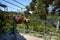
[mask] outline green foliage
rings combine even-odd
[[[0,34],[4,33],[4,32],[7,32],[10,31],[10,29],[13,27],[13,14],[16,15],[16,12],[7,12],[5,13],[5,11],[0,10]],[[5,14],[4,14],[5,13]]]
[[[60,33],[60,27],[58,30],[58,33]]]
[[[52,4],[54,0],[42,0],[44,4],[48,4],[46,5]]]
[[[29,12],[28,11],[24,11],[24,14],[27,18],[29,14]]]
[[[54,2],[51,0],[52,1],[48,0],[35,0],[37,1],[33,0],[32,1],[29,6],[26,6],[26,9],[28,10],[24,11],[24,15],[22,15],[22,16],[26,15],[25,16],[30,19],[30,22],[26,25],[26,27],[27,25],[26,30],[29,30],[39,32],[44,32],[44,26],[45,28],[44,21],[46,14],[48,14],[48,11],[47,13],[48,10],[47,9],[50,3],[51,4]],[[13,15],[17,15],[17,12],[8,12],[5,14],[4,15],[2,14],[3,12],[4,11],[0,10],[0,18],[1,16],[0,21],[0,33],[5,32],[11,31],[10,30],[13,26]],[[52,32],[56,30],[54,29],[53,29],[52,25],[50,23],[46,23],[46,27],[47,27],[46,31],[48,32]],[[60,16],[49,16],[49,15],[45,18],[55,20],[56,21],[60,21]],[[54,0],[55,3],[52,5],[56,6],[60,6],[60,1],[59,0],[55,1],[57,0]],[[19,30],[24,28],[24,24],[20,25],[17,24],[17,29]],[[29,11],[32,11],[32,14],[30,16],[29,13],[30,15]],[[4,20],[3,22],[1,18],[5,19]],[[3,31],[1,31],[2,29]],[[3,30],[3,29],[4,29],[5,30]],[[59,30],[59,32],[60,32],[60,31]]]
[[[10,31],[13,26],[14,25],[12,25],[9,23],[4,24],[7,25],[5,27],[5,31],[8,32]]]
[[[59,7],[60,7],[60,0],[55,0],[53,4],[54,6]]]
[[[30,5],[30,10],[33,11],[37,8],[35,7],[36,3],[35,2],[31,2]]]
[[[4,21],[3,12],[4,11],[0,10],[0,34],[4,33],[5,31],[4,25],[5,27]]]
[[[47,20],[49,20],[60,21],[60,16],[47,16]]]

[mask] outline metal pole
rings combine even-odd
[[[52,34],[50,31],[49,36],[50,34],[50,39],[48,40],[51,40],[51,35],[52,37],[51,33]]]
[[[44,40],[46,40],[46,33],[44,33]]]
[[[25,28],[26,28],[26,24],[24,23],[24,35],[26,33],[26,29]],[[25,19],[25,14],[23,14],[24,16]],[[22,9],[21,7],[21,11],[22,13]]]
[[[13,17],[14,21],[13,29],[14,35],[14,40],[17,40],[16,31],[16,20],[15,16]]]
[[[60,32],[58,35],[58,40],[60,40]]]
[[[45,23],[44,30],[44,40],[46,40],[46,14],[45,16],[45,20],[44,25]]]
[[[59,28],[59,21],[57,21],[56,30],[57,32]]]
[[[56,29],[56,33],[58,31],[59,27],[59,21],[57,21]],[[58,35],[58,40],[60,40],[60,32]]]
[[[26,34],[26,24],[24,22],[24,34]],[[24,13],[24,20],[26,18]]]
[[[24,22],[24,34],[26,34],[26,24]]]

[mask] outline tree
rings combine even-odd
[[[42,19],[46,21],[48,13],[48,9],[47,9],[49,6],[49,4],[52,4],[54,0],[32,0],[32,1],[29,6],[30,7],[30,11],[34,12],[32,13],[39,16],[41,20]],[[45,21],[45,26],[44,30],[46,31],[46,23]]]
[[[5,27],[4,21],[3,12],[4,11],[0,10],[0,34],[4,33],[5,31],[4,25]]]
[[[46,14],[47,16],[48,12],[48,9],[46,8],[48,8],[50,4],[52,4],[54,0],[32,0],[32,1],[28,7],[30,12],[31,10],[34,15],[38,15],[38,16],[42,15],[42,16]]]
[[[59,16],[60,13],[56,13],[59,12],[60,8],[60,0],[54,0],[52,5],[53,5],[54,8],[52,10],[52,15],[57,15],[58,14]],[[59,10],[56,12],[56,11],[58,8]]]
[[[35,18],[37,17],[40,18],[40,20],[45,20],[45,21],[47,20],[47,17],[49,14],[48,14],[49,12],[48,12],[48,7],[49,7],[49,5],[53,5],[54,2],[55,2],[55,0],[32,0],[32,2],[29,4],[29,6],[27,7],[28,9],[24,12],[28,14],[28,11],[31,11],[32,13],[31,15],[33,16],[34,15]],[[44,25],[45,26],[44,29],[46,31],[46,25],[48,24],[45,22],[45,25]],[[31,17],[32,18],[31,21],[33,18]],[[29,10],[27,11],[27,10]],[[53,6],[54,7],[54,6]],[[36,17],[35,17],[36,16]],[[36,21],[35,21],[36,22]]]
[[[60,7],[54,7],[52,10],[51,14],[57,16],[59,16],[60,14]]]
[[[58,7],[60,7],[60,0],[56,0],[53,2],[53,6]]]

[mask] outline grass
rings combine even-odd
[[[28,35],[35,37],[44,38],[44,34],[42,33],[34,32],[33,33],[31,29],[30,31],[25,34]],[[24,25],[22,24],[17,24],[17,28],[18,32],[22,33],[23,35],[24,33]],[[52,33],[51,40],[58,40],[57,33]],[[47,39],[48,40],[50,39],[50,35],[48,33],[46,37]]]
[[[35,37],[44,38],[44,35],[42,34],[31,32],[33,33],[30,32],[25,34],[28,35]],[[51,38],[51,40],[58,40],[57,34],[56,36],[52,35]],[[48,35],[46,36],[47,40],[49,40],[50,39],[50,35]],[[20,33],[21,33],[25,32],[22,30],[22,32],[20,28]]]

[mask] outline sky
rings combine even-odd
[[[28,6],[32,0],[15,0],[18,1],[19,3],[23,3],[21,4],[26,5],[24,6],[21,5],[17,3],[12,0],[5,0],[12,3],[20,7],[21,7],[20,9],[19,7],[18,9],[18,7],[17,7],[8,3],[3,1],[4,0],[0,0],[0,3],[4,4],[8,6],[8,11],[18,11],[18,12],[26,10],[26,9],[21,10],[21,9],[22,8],[26,8],[24,7],[27,6]],[[50,13],[53,8],[52,5],[48,5],[51,7],[48,8],[49,10]],[[5,10],[3,8],[0,9]]]
[[[3,1],[4,0],[0,0],[0,3],[4,4],[8,6],[8,11],[21,11],[21,10],[21,8],[24,8],[25,8],[25,7],[17,3],[12,0],[5,0],[12,3],[20,7],[22,7],[20,8],[19,8],[8,3]],[[20,3],[21,3],[26,6],[30,5],[28,4],[33,0],[15,0],[18,1]],[[2,10],[4,9],[2,8],[1,8]],[[25,9],[22,10],[22,11],[25,10]]]
[[[50,4],[48,8],[49,12],[51,12],[54,7],[51,5]]]

